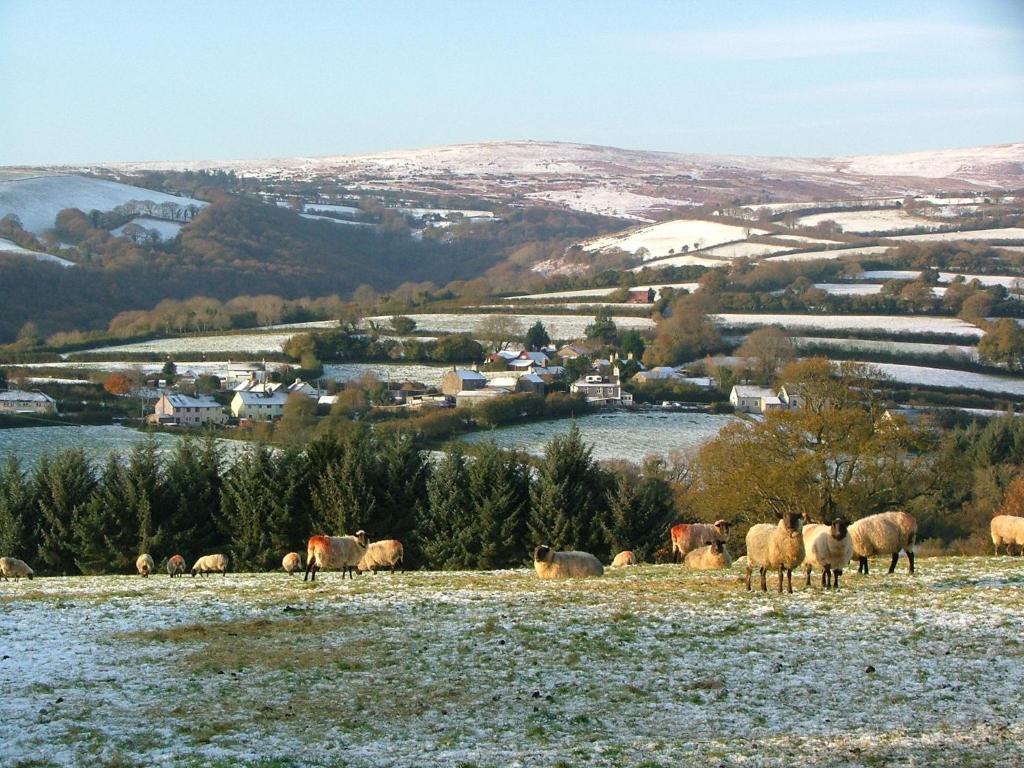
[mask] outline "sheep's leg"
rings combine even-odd
[[[752,587],[752,568],[748,566],[746,570],[746,583],[747,591],[751,591]]]
[[[767,592],[767,566],[761,566],[759,570],[760,572],[761,589],[763,592]]]
[[[778,589],[779,593],[783,593],[783,581],[785,568],[780,565],[779,570],[779,578]]]
[[[831,572],[830,567],[826,565],[822,572],[822,576],[821,578],[822,584],[822,588],[825,589],[831,587]]]
[[[891,563],[888,572],[889,574],[893,574],[895,570],[898,560],[899,555],[899,551],[893,553]]]
[[[806,580],[805,587],[808,588],[811,586],[811,576],[812,570],[809,566],[805,569],[806,571]],[[824,573],[821,578],[824,579]]]
[[[843,570],[842,569],[838,569],[834,571],[834,581],[833,585],[835,590],[838,591],[839,589],[839,579],[842,574]]]
[[[859,574],[863,573],[865,575],[869,575],[868,558],[864,556],[859,558],[858,573]]]
[[[786,569],[787,579],[787,585],[788,593],[791,594],[793,593],[792,582],[792,568]]]
[[[907,555],[909,563],[909,567],[908,571],[911,575],[915,573],[915,555],[913,551],[907,550]]]

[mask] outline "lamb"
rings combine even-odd
[[[695,523],[674,525],[670,530],[673,562],[681,562],[689,552],[693,550],[715,541],[726,541],[731,527],[730,523],[724,520],[719,520],[712,524]]]
[[[633,566],[637,564],[634,552],[630,550],[626,550],[617,554],[614,558],[611,564],[611,567],[618,567]]]
[[[711,570],[728,568],[732,563],[732,559],[725,547],[724,541],[716,541],[689,552],[684,559],[685,568],[697,570]]]
[[[902,511],[892,511],[869,516],[856,521],[849,527],[849,533],[853,544],[854,556],[859,560],[858,573],[869,574],[868,558],[880,554],[893,554],[888,574],[895,572],[900,549],[906,550],[909,563],[909,573],[915,573],[914,548],[917,532],[917,522],[911,515]]]
[[[296,552],[292,552],[285,555],[282,561],[282,566],[285,572],[292,575],[303,568],[300,555]]]
[[[991,536],[995,549],[995,555],[999,555],[999,545],[1006,544],[1006,554],[1011,554],[1010,545],[1017,545],[1020,549],[1020,553],[1024,555],[1024,517],[1005,515],[998,515],[991,520],[990,527]]]
[[[827,588],[834,587],[838,591],[840,577],[846,564],[850,562],[853,556],[853,539],[848,535],[849,522],[842,518],[838,518],[823,524],[808,524],[803,527],[803,535],[805,551],[804,567],[806,571],[806,586],[810,586],[813,567],[821,568],[822,573],[822,587]]]
[[[144,577],[146,577],[152,573],[155,567],[154,560],[147,552],[143,554],[139,555],[135,563],[138,574]]]
[[[747,558],[747,591],[751,590],[752,571],[755,566],[759,568],[762,591],[767,591],[766,577],[768,569],[779,569],[779,592],[783,592],[783,575],[787,576],[788,592],[792,593],[792,570],[804,561],[804,543],[802,535],[802,515],[798,513],[786,513],[781,515],[778,524],[758,524],[751,527],[746,536]]]
[[[222,554],[214,554],[201,557],[196,561],[191,570],[191,574],[194,578],[197,573],[204,575],[219,572],[226,576],[229,561],[227,556]]]
[[[604,568],[598,558],[589,553],[574,551],[555,551],[545,544],[536,548],[534,552],[534,564],[537,575],[542,579],[569,578],[580,578],[603,575]]]
[[[186,570],[186,562],[182,555],[176,553],[167,560],[167,570],[170,577],[182,577]]]
[[[354,578],[353,572],[365,553],[368,545],[365,531],[360,530],[356,534],[338,537],[318,535],[309,538],[307,546],[307,558],[304,579],[314,581],[319,570],[341,570],[343,574],[348,573],[350,578]]]
[[[26,577],[31,581],[34,576],[34,570],[21,560],[13,557],[0,557],[0,576],[6,581],[13,577],[17,583],[21,577]]]
[[[390,568],[391,572],[395,571],[396,566],[402,567],[404,553],[404,548],[399,540],[389,539],[370,543],[367,547],[365,553],[357,565],[357,571],[361,573],[372,570],[375,574],[379,568]]]

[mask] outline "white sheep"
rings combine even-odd
[[[139,555],[135,563],[138,574],[144,577],[146,577],[154,571],[155,567],[154,560],[147,552],[143,554]]]
[[[758,524],[751,527],[746,536],[747,558],[747,590],[751,590],[752,571],[755,566],[759,568],[762,591],[767,591],[766,577],[768,569],[779,569],[779,592],[783,592],[783,577],[786,576],[788,581],[788,592],[792,593],[792,570],[800,565],[804,558],[804,546],[802,534],[802,515],[798,513],[784,513],[777,525],[765,524]]]
[[[806,571],[806,586],[810,587],[812,570],[816,567],[822,571],[822,587],[827,588],[834,587],[838,591],[840,577],[846,565],[853,558],[853,543],[848,531],[849,525],[845,519],[837,518],[825,524],[816,523],[803,526],[803,535],[805,552],[804,567]]]
[[[228,557],[222,554],[214,554],[201,557],[196,561],[191,570],[191,574],[194,578],[197,573],[204,575],[212,573],[221,573],[226,576],[229,562]]]
[[[318,535],[309,538],[307,546],[307,559],[304,580],[315,580],[317,572],[321,570],[341,570],[343,574],[348,573],[350,578],[354,578],[353,572],[367,550],[367,539],[365,531],[360,530],[356,534],[338,537]]]
[[[726,520],[719,520],[712,524],[696,523],[678,524],[671,527],[670,532],[673,562],[681,562],[690,551],[706,545],[715,541],[727,541],[731,525]]]
[[[604,568],[598,558],[589,553],[574,551],[555,551],[545,544],[536,548],[534,554],[534,564],[537,575],[542,579],[569,578],[579,578],[603,575]]]
[[[684,559],[685,568],[696,570],[711,570],[729,568],[733,561],[725,546],[724,542],[716,541],[712,543],[691,551],[687,553]]]
[[[849,534],[853,543],[854,556],[859,560],[858,573],[869,574],[868,558],[878,555],[892,554],[892,558],[888,573],[892,574],[895,570],[900,550],[906,550],[909,563],[909,573],[915,573],[915,558],[914,549],[917,533],[917,522],[911,515],[902,511],[890,511],[869,516],[856,521],[849,526]]]
[[[0,557],[0,576],[6,581],[13,577],[17,583],[21,577],[27,577],[30,581],[34,576],[34,571],[22,560],[12,557]]]
[[[283,557],[282,566],[285,572],[292,575],[303,568],[300,555],[296,552],[290,552]]]
[[[167,560],[167,570],[170,577],[182,577],[186,570],[186,562],[182,555],[176,553]]]
[[[1010,546],[1015,545],[1019,547],[1021,554],[1024,554],[1024,517],[1005,515],[998,515],[991,520],[990,527],[991,536],[995,549],[995,555],[999,555],[999,548],[1001,544],[1006,544],[1006,554],[1011,554]]]
[[[389,539],[369,543],[363,556],[357,565],[357,572],[373,571],[375,573],[380,568],[389,568],[393,574],[396,567],[402,566],[404,555],[404,547],[400,541],[393,539]]]
[[[618,553],[614,558],[611,564],[611,567],[618,567],[633,566],[637,564],[636,558],[634,552],[630,550],[626,550]]]

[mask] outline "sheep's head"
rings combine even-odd
[[[719,533],[723,540],[728,537],[732,524],[725,520],[718,520],[712,525]]]
[[[849,522],[843,518],[836,518],[829,523],[830,527],[830,535],[837,540],[842,540],[847,536],[848,532]]]
[[[794,513],[788,512],[781,515],[781,526],[793,534],[801,534],[803,525],[803,517],[801,513]]]
[[[548,545],[541,545],[536,548],[534,552],[534,562],[546,562],[550,561],[551,549]]]
[[[360,530],[355,534],[358,544],[363,548],[367,547],[367,535],[364,530]]]
[[[711,542],[710,546],[715,552],[719,554],[723,553],[724,549],[724,542],[720,540],[716,540],[718,541]]]

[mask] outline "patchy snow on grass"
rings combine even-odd
[[[879,352],[893,354],[902,354],[944,356],[969,360],[978,360],[977,347],[962,345],[948,345],[912,342],[842,338],[804,337],[793,336],[789,339],[797,349],[805,349],[809,347],[824,347],[843,351],[848,353],[865,352]]]
[[[545,314],[538,313],[530,314],[507,313],[503,315],[519,320],[524,329],[528,327],[538,320],[542,321],[550,336],[554,339],[578,338],[584,336],[585,327],[593,323],[594,317],[585,315]],[[449,333],[475,333],[480,323],[492,315],[482,314],[415,314],[407,315],[417,323],[417,330],[442,334]],[[619,329],[652,329],[655,323],[647,317],[615,316],[613,320]],[[364,321],[373,321],[386,326],[391,316],[364,317]]]
[[[525,197],[563,205],[574,210],[601,215],[645,221],[651,221],[648,217],[651,211],[689,205],[691,201],[644,195],[611,185],[595,185],[571,189],[548,190],[528,193]]]
[[[726,259],[717,259],[691,255],[681,255],[650,261],[640,266],[631,268],[631,272],[638,272],[646,268],[655,269],[666,267],[683,266],[703,266],[712,268],[723,267],[728,267],[731,263]]]
[[[555,582],[538,580],[531,570],[378,574],[347,581],[330,572],[310,583],[279,573],[183,578],[121,576],[50,578],[0,584],[0,677],[5,687],[0,754],[10,766],[30,756],[44,756],[46,765],[291,765],[366,768],[426,766],[628,766],[719,764],[727,766],[1015,765],[1024,733],[1024,644],[1019,633],[1024,565],[1018,557],[919,558],[916,576],[886,575],[880,559],[869,577],[847,573],[838,594],[798,584],[794,595],[745,591],[739,569],[696,573],[671,564],[610,570],[601,578]],[[828,703],[813,694],[825,681],[840,699]]]
[[[619,290],[618,286],[609,288],[597,288],[546,293],[527,294],[522,296],[508,297],[507,301],[524,300],[569,299],[592,297],[602,297],[607,296]],[[684,289],[692,292],[696,290],[699,284],[695,282],[686,282],[684,283],[661,283],[631,286],[628,290],[640,290],[653,289],[658,292],[665,288]]]
[[[284,344],[296,333],[249,333],[229,335],[214,335],[157,339],[141,342],[107,346],[78,351],[74,354],[128,354],[145,353],[167,355],[181,355],[281,352]]]
[[[330,212],[359,217],[363,215],[363,211],[356,207],[352,206],[328,204],[310,203],[306,203],[302,211],[305,213]]]
[[[745,240],[751,236],[768,234],[766,230],[702,220],[681,219],[663,222],[585,241],[581,245],[585,250],[594,252],[618,249],[634,254],[642,249],[646,249],[645,261],[669,256],[676,252],[681,252],[684,246],[692,250],[700,250],[725,243]]]
[[[799,218],[797,222],[802,227],[813,227],[825,221],[833,221],[841,227],[843,232],[862,233],[878,233],[904,231],[917,228],[934,229],[942,225],[925,217],[914,216],[900,209],[889,209],[879,210],[849,211],[816,214]]]
[[[775,254],[801,247],[798,243],[788,247],[784,246],[745,241],[736,243],[731,243],[704,249],[701,253],[709,257],[725,259],[754,258]]]
[[[181,223],[152,218],[150,217],[141,216],[133,219],[129,224],[134,224],[148,230],[157,230],[162,240],[168,240],[174,238],[179,232],[182,226]],[[110,231],[113,236],[121,236],[128,223]]]
[[[1024,276],[971,274],[947,272],[939,272],[939,281],[943,283],[951,283],[961,276],[967,284],[975,280],[984,286],[991,286],[1000,285],[1012,290],[1024,288]],[[914,270],[868,270],[861,273],[858,279],[877,280],[916,280],[922,272]]]
[[[867,246],[811,251],[767,257],[765,261],[802,261],[825,260],[874,255],[883,253],[896,244],[879,246]]]
[[[10,254],[30,257],[40,261],[52,262],[65,267],[74,267],[75,263],[57,256],[24,248],[11,241],[0,238],[0,254]]]
[[[878,283],[816,283],[814,287],[824,290],[828,293],[834,295],[874,295],[881,292],[884,284]],[[932,290],[933,295],[938,296],[943,296],[947,288],[933,285]]]
[[[918,242],[930,242],[937,241],[941,242],[962,240],[967,241],[981,241],[992,242],[1024,240],[1024,227],[1009,227],[990,229],[908,235],[892,235],[890,239],[903,241]]]
[[[725,328],[774,325],[793,329],[852,330],[879,331],[893,333],[938,334],[980,338],[984,333],[978,327],[957,318],[913,316],[828,315],[729,313],[723,313],[715,316],[718,323]]]
[[[994,393],[1003,393],[1024,396],[1024,379],[1005,377],[988,374],[920,366],[885,363],[870,363],[892,380],[901,383],[920,385],[935,388],[952,388]]]

